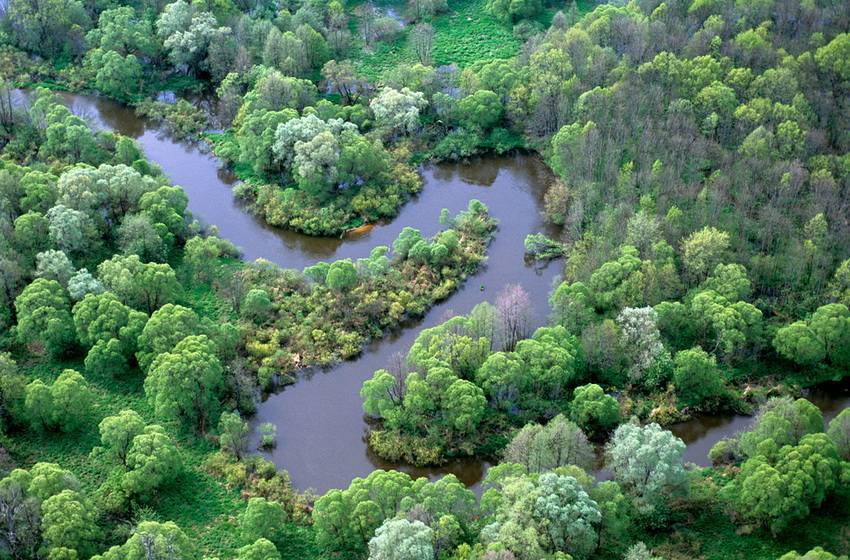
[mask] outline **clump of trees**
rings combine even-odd
[[[630,526],[653,515],[639,508],[651,502],[657,508],[671,507],[686,494],[687,486],[681,459],[681,442],[657,426],[641,427],[629,424],[635,431],[619,435],[609,450],[616,465],[615,480],[597,482],[565,455],[557,456],[560,451],[579,442],[573,435],[581,431],[561,415],[544,427],[529,427],[517,440],[514,455],[525,463],[505,462],[490,469],[483,483],[484,492],[479,502],[452,474],[430,483],[424,477],[416,480],[401,472],[377,470],[365,478],[356,478],[347,489],[331,491],[317,501],[312,515],[319,543],[329,552],[361,558],[408,558],[471,557],[532,559],[537,558],[589,558],[599,555],[621,556],[628,547]],[[616,458],[636,452],[647,460],[622,461]],[[526,445],[542,437],[531,453]]]
[[[850,362],[850,312],[841,302],[820,306],[812,315],[809,320],[797,321],[778,330],[773,340],[774,348],[784,357],[802,366],[810,366],[825,362],[839,368],[846,368]]]
[[[473,528],[477,507],[475,495],[451,474],[430,484],[426,479],[414,479],[402,472],[377,470],[365,478],[356,478],[347,489],[330,491],[317,501],[313,513],[313,521],[320,545],[331,552],[352,554],[358,557],[366,557],[367,551],[385,555],[390,546],[403,542],[429,557],[436,557],[440,551],[452,551]],[[427,535],[435,538],[426,540]]]
[[[518,431],[504,451],[504,462],[522,465],[530,473],[550,471],[573,464],[587,471],[592,470],[596,463],[596,458],[593,446],[579,426],[562,415],[558,415],[544,425],[534,423],[528,424]]]
[[[66,369],[49,385],[37,378],[27,385],[24,391],[24,410],[30,424],[35,430],[59,430],[63,432],[73,432],[83,428],[90,419],[94,395],[84,377],[76,370]]]
[[[848,428],[846,410],[832,421],[824,433],[823,416],[816,406],[804,399],[773,398],[763,405],[752,427],[736,440],[728,440],[717,444],[711,453],[716,462],[741,462],[741,472],[723,488],[720,495],[725,501],[732,515],[751,526],[768,529],[776,535],[795,522],[804,519],[838,491],[845,482],[848,470],[846,447]]]
[[[73,474],[54,463],[38,462],[29,469],[15,469],[0,481],[0,499],[7,513],[0,534],[10,553],[16,557],[35,557],[39,555],[91,555],[94,551],[100,536],[89,498],[82,493],[79,481]]]
[[[421,187],[421,182],[414,170],[405,162],[404,153],[388,150],[379,133],[369,134],[375,123],[391,136],[418,128],[419,110],[425,103],[421,93],[388,89],[371,101],[370,108],[359,104],[359,109],[338,108],[326,101],[315,103],[315,87],[309,82],[285,76],[272,69],[261,69],[260,77],[246,94],[234,120],[234,137],[223,139],[216,151],[228,160],[251,168],[257,179],[239,189],[239,194],[251,203],[252,208],[271,224],[315,234],[337,234],[362,223],[395,216],[400,206]],[[334,62],[325,68],[329,80],[350,98],[357,97],[363,88],[348,72]]]
[[[441,462],[446,455],[475,453],[476,449],[491,445],[508,427],[557,417],[545,429],[533,423],[522,429],[520,447],[533,447],[549,440],[549,430],[560,434],[573,428],[585,439],[580,429],[557,413],[570,408],[570,418],[596,437],[602,437],[618,423],[620,414],[618,401],[604,393],[598,385],[577,386],[574,396],[570,390],[584,377],[584,365],[578,340],[562,326],[538,328],[528,339],[527,325],[530,302],[519,286],[509,286],[498,296],[496,305],[481,303],[468,316],[457,316],[436,327],[422,330],[405,358],[398,356],[387,369],[377,370],[361,389],[366,414],[381,421],[380,428],[370,433],[370,445],[381,456],[424,464]],[[525,464],[532,460],[516,460]]]
[[[405,229],[394,243],[392,252],[386,247],[375,247],[368,258],[342,260],[332,263],[321,262],[304,270],[303,274],[282,270],[266,263],[244,267],[238,279],[244,288],[240,297],[243,325],[248,331],[246,349],[248,366],[257,373],[261,385],[271,384],[274,375],[289,373],[306,364],[328,364],[357,355],[367,340],[399,326],[404,319],[422,315],[432,304],[449,296],[482,263],[495,223],[482,203],[473,199],[465,211],[444,221],[447,228],[429,240],[412,228]],[[263,293],[272,301],[287,300],[287,305],[266,305]],[[293,333],[287,338],[280,337],[281,332]]]

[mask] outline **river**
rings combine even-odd
[[[365,441],[367,426],[363,416],[359,391],[363,381],[387,364],[394,353],[406,353],[420,329],[440,324],[449,315],[466,313],[479,302],[492,300],[506,284],[520,283],[532,297],[534,326],[546,324],[548,311],[547,299],[561,268],[556,264],[542,268],[524,263],[523,239],[530,232],[558,233],[541,219],[544,191],[552,177],[548,169],[537,157],[526,155],[481,158],[462,164],[442,164],[423,168],[424,191],[404,207],[393,222],[378,225],[363,234],[342,239],[312,237],[267,226],[247,212],[233,196],[232,187],[237,179],[213,156],[193,146],[173,140],[159,128],[138,117],[132,109],[106,99],[62,93],[67,106],[97,127],[111,129],[137,140],[149,159],[159,165],[172,182],[187,191],[190,212],[203,223],[217,226],[220,236],[237,244],[246,260],[262,258],[284,267],[300,269],[321,260],[365,257],[375,245],[390,245],[404,226],[416,227],[428,236],[439,230],[438,216],[443,207],[457,213],[474,197],[484,202],[500,223],[485,267],[447,300],[433,307],[424,318],[368,346],[358,358],[325,370],[304,374],[298,382],[271,396],[260,405],[252,425],[270,421],[278,426],[278,445],[269,455],[278,467],[288,469],[295,487],[320,492],[347,486],[353,477],[366,475],[376,468],[396,468],[418,476],[433,477],[452,472],[467,485],[477,486],[489,465],[479,460],[454,461],[438,468],[417,468],[385,462],[371,453]],[[701,416],[671,428],[688,445],[684,460],[707,466],[707,452],[715,442],[746,429],[752,419],[745,416]],[[813,390],[810,398],[823,409],[827,421],[850,403],[850,386],[833,384]]]

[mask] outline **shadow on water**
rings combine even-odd
[[[317,238],[269,227],[246,212],[231,192],[236,179],[215,157],[192,146],[169,138],[161,129],[138,117],[132,109],[105,99],[67,94],[61,95],[74,112],[89,119],[96,127],[107,128],[136,139],[149,159],[159,165],[168,178],[187,192],[191,213],[205,224],[217,226],[220,235],[240,247],[246,260],[262,258],[288,268],[302,268],[321,260],[366,257],[375,245],[390,245],[404,226],[411,226],[430,236],[440,229],[438,219],[442,207],[454,213],[464,209],[472,197],[483,201],[500,223],[485,266],[448,299],[436,305],[421,319],[367,346],[358,358],[302,377],[297,383],[265,399],[252,423],[273,422],[278,426],[278,447],[267,455],[279,466],[288,470],[296,487],[322,492],[334,487],[346,487],[355,476],[364,476],[376,468],[396,468],[417,476],[439,477],[450,472],[475,489],[490,465],[477,459],[457,460],[435,468],[419,468],[387,462],[372,454],[365,441],[367,427],[358,390],[374,371],[386,366],[392,354],[406,352],[421,329],[437,325],[451,315],[467,313],[478,303],[493,299],[506,284],[519,283],[529,292],[533,306],[533,324],[537,326],[547,323],[548,299],[560,266],[536,267],[525,264],[523,241],[528,233],[541,232],[558,235],[541,217],[543,194],[552,177],[547,167],[535,156],[521,155],[482,158],[461,164],[444,164],[422,168],[424,191],[403,207],[398,217],[390,223],[380,224],[353,238]],[[688,445],[684,460],[707,466],[707,453],[715,442],[747,429],[753,418],[744,416],[703,416],[671,427]],[[850,383],[825,385],[811,391],[809,398],[824,410],[827,421],[850,403]],[[28,92],[17,92],[17,102],[27,102]]]

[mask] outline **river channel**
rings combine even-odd
[[[377,225],[362,235],[340,239],[312,237],[267,226],[247,212],[234,197],[231,189],[237,179],[213,156],[195,147],[172,139],[157,126],[140,119],[131,108],[100,98],[62,93],[67,104],[77,114],[90,120],[95,127],[110,129],[136,139],[149,159],[159,165],[171,182],[182,187],[189,197],[189,209],[202,223],[217,226],[219,235],[239,246],[246,261],[262,258],[284,267],[300,269],[323,260],[365,257],[375,245],[390,245],[404,226],[416,227],[428,236],[440,230],[438,219],[442,207],[454,212],[462,210],[473,197],[483,201],[501,224],[489,249],[487,265],[447,300],[433,307],[421,321],[412,322],[400,331],[370,344],[358,358],[328,369],[305,373],[296,383],[267,398],[259,407],[252,425],[270,421],[278,426],[278,446],[268,455],[278,467],[288,469],[295,487],[320,492],[347,486],[354,477],[366,475],[376,468],[396,468],[417,476],[433,477],[451,472],[468,485],[477,486],[489,465],[479,460],[454,461],[438,468],[414,468],[407,465],[389,464],[372,454],[365,441],[367,428],[358,394],[363,381],[388,364],[392,354],[406,352],[421,329],[436,325],[452,314],[468,313],[478,302],[492,300],[506,284],[520,283],[532,297],[534,326],[546,324],[548,309],[547,299],[560,270],[558,263],[542,268],[524,263],[523,240],[528,233],[541,232],[556,234],[541,218],[543,195],[552,175],[538,158],[528,155],[482,158],[459,164],[442,164],[422,168],[424,191],[401,209],[400,215],[390,223]],[[688,444],[685,461],[708,465],[707,452],[716,441],[744,430],[753,419],[745,416],[701,416],[671,429]],[[814,389],[809,397],[823,410],[827,421],[850,403],[850,387],[835,384]]]

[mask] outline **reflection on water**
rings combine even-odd
[[[362,382],[387,363],[395,352],[406,353],[419,331],[444,321],[448,315],[467,313],[479,302],[493,299],[507,283],[521,283],[529,293],[534,307],[534,325],[546,324],[549,294],[557,277],[557,264],[541,269],[525,264],[523,242],[527,233],[540,232],[557,235],[540,217],[545,189],[552,178],[547,167],[535,157],[519,155],[495,158],[482,158],[463,164],[447,164],[423,168],[424,191],[401,209],[399,217],[389,223],[380,224],[357,236],[343,239],[311,237],[269,227],[247,213],[234,198],[231,188],[237,179],[214,157],[193,146],[174,141],[155,126],[136,116],[133,110],[109,100],[69,94],[61,94],[74,112],[89,119],[96,127],[109,128],[136,139],[150,160],[158,164],[173,183],[182,186],[189,198],[189,209],[200,221],[217,227],[220,235],[240,247],[246,260],[262,258],[286,267],[303,268],[320,260],[366,257],[375,245],[390,245],[404,226],[416,227],[429,236],[440,230],[438,219],[442,207],[455,213],[464,209],[471,198],[481,199],[500,222],[498,233],[489,248],[487,265],[446,301],[439,303],[421,320],[368,346],[358,359],[304,376],[299,382],[268,398],[260,407],[253,424],[272,422],[278,425],[279,446],[269,454],[278,466],[288,469],[296,486],[323,492],[332,487],[346,487],[354,476],[364,476],[376,468],[397,468],[418,476],[437,477],[451,472],[469,486],[479,482],[490,465],[474,459],[453,461],[439,468],[419,468],[391,464],[375,456],[365,443],[366,428],[359,393]],[[714,442],[746,430],[753,419],[745,416],[703,416],[671,427],[688,445],[684,460],[702,465],[708,464],[707,454]],[[850,403],[850,383],[825,385],[810,392],[809,398],[823,410],[827,421]],[[17,102],[25,102],[28,94],[18,91]]]

